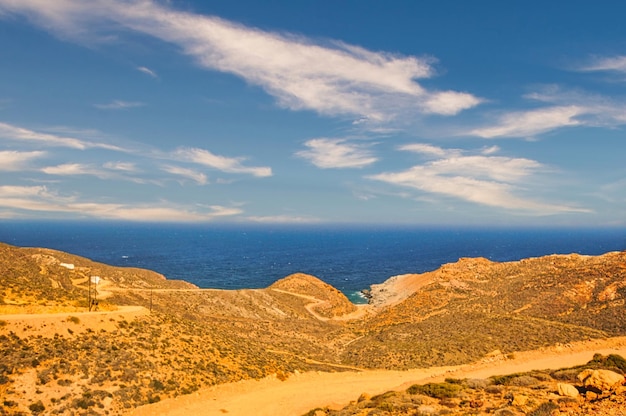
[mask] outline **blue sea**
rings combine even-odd
[[[82,256],[111,265],[139,267],[156,271],[171,279],[183,279],[204,288],[234,289],[266,287],[275,281],[295,272],[312,274],[342,291],[355,303],[364,302],[360,291],[398,274],[427,272],[436,269],[443,264],[457,261],[461,257],[485,257],[494,261],[509,261],[545,255],[574,253],[596,255],[611,251],[626,250],[626,228],[578,229],[574,228],[546,229],[497,228],[491,229],[467,228],[343,226],[274,226],[147,224],[106,222],[45,222],[1,221],[0,226],[0,241],[13,245],[51,248]]]

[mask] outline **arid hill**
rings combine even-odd
[[[626,323],[624,319],[626,292],[626,252],[615,252],[599,256],[557,255],[522,260],[518,262],[495,263],[483,258],[473,259],[460,259],[457,263],[447,264],[435,271],[420,275],[407,275],[393,279],[372,290],[373,303],[378,311],[360,327],[367,334],[344,351],[345,360],[357,366],[407,368],[419,366],[457,364],[477,359],[495,350],[507,353],[584,339],[621,335],[626,332]],[[415,280],[419,283],[419,290],[412,292],[404,289],[413,285]]]
[[[11,247],[0,243],[0,382],[0,414],[40,413],[51,414],[121,414],[131,408],[224,382],[271,376],[285,378],[297,371],[357,371],[363,368],[401,369],[467,363],[493,354],[505,355],[538,347],[625,334],[626,251],[594,257],[573,255],[544,257],[508,263],[494,263],[484,259],[464,259],[423,275],[403,275],[371,289],[372,304],[356,307],[342,293],[311,275],[293,274],[264,289],[230,291],[201,289],[183,281],[171,281],[156,273],[144,270],[112,267],[55,250]],[[100,276],[97,288],[98,312],[86,313],[90,276]]]

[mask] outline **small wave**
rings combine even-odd
[[[352,303],[357,304],[367,304],[368,300],[366,296],[361,292],[363,291],[352,291],[344,294],[346,295],[346,296]]]

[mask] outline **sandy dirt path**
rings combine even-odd
[[[499,374],[507,374],[538,369],[560,368],[587,363],[595,353],[626,355],[626,336],[604,340],[594,340],[515,354],[513,360],[500,357],[474,364],[454,367],[419,369],[407,371],[386,371],[382,370],[341,373],[324,373],[316,372],[297,374],[284,381],[273,378],[250,380],[211,387],[187,396],[181,396],[135,409],[127,416],[142,416],[155,415],[180,416],[187,415],[202,416],[219,415],[240,416],[297,416],[317,407],[330,406],[334,408],[340,408],[357,399],[361,393],[378,394],[391,390],[402,390],[413,384],[440,381],[447,377],[462,378],[482,378]]]

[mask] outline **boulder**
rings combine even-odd
[[[567,383],[558,383],[558,392],[560,396],[562,396],[576,398],[579,396],[579,393],[575,386],[572,385]]]
[[[578,374],[577,378],[581,381],[586,388],[594,388],[600,391],[612,391],[621,386],[624,381],[624,376],[609,370],[595,370],[587,369]]]

